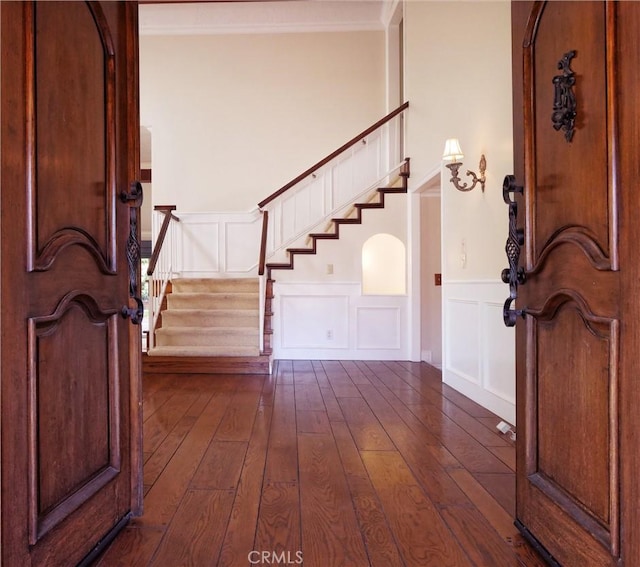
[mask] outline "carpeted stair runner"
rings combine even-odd
[[[148,352],[149,356],[221,357],[259,356],[259,283],[257,278],[180,278],[172,280],[172,291],[167,297],[167,309],[162,312],[162,327],[156,330],[155,347]]]

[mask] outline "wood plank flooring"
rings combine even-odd
[[[441,382],[440,371],[424,363],[395,362],[277,361],[272,375],[144,375],[145,513],[125,528],[96,562],[99,567],[301,565],[308,567],[373,567],[466,567],[545,566],[513,526],[515,485],[515,446],[495,429],[499,418]]]

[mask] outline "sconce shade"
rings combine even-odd
[[[445,146],[442,158],[447,161],[456,162],[461,161],[464,157],[460,145],[459,140],[455,138],[451,138],[446,140]]]

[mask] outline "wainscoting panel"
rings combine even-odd
[[[400,341],[401,334],[400,329],[401,316],[399,307],[356,307],[357,341],[357,349],[397,349],[401,348]]]
[[[485,388],[506,402],[515,405],[514,370],[514,331],[503,324],[499,325],[492,324],[492,333],[486,333],[486,350],[489,354],[484,361]],[[503,303],[493,303],[489,302],[484,305],[484,320],[493,323],[498,320],[502,323]]]
[[[282,326],[282,344],[284,348],[312,348],[341,349],[348,348],[349,325],[348,316],[348,297],[344,296],[309,295],[286,295],[281,302]]]
[[[199,222],[190,216],[183,216],[180,223],[178,256],[181,260],[180,271],[185,275],[195,271],[213,274],[220,272],[220,259],[218,243],[220,239],[220,224],[203,220]]]
[[[262,218],[258,212],[250,213],[178,213],[180,221],[177,225],[177,252],[173,271],[182,277],[257,276],[257,269]]]
[[[230,220],[225,223],[225,237],[223,251],[225,272],[228,273],[251,275],[252,270],[255,270],[259,255],[259,246],[261,230],[261,223],[251,219],[247,220]]]
[[[502,306],[508,294],[507,286],[499,281],[472,281],[460,282],[444,281],[443,286],[443,381],[503,418],[510,423],[515,424],[515,329],[505,327],[502,318]]]
[[[479,301],[454,299],[449,299],[446,322],[448,335],[455,339],[447,342],[447,357],[449,369],[462,379],[474,384],[480,384],[480,306]],[[465,348],[457,348],[461,344],[465,345]]]
[[[408,360],[407,296],[362,296],[360,283],[351,282],[337,283],[316,282],[298,283],[276,282],[274,290],[274,357],[280,359],[321,359]]]

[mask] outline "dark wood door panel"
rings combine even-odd
[[[637,494],[625,469],[630,456],[623,450],[633,427],[637,438],[638,423],[626,413],[624,392],[637,377],[628,352],[638,352],[638,318],[627,307],[633,300],[638,258],[628,250],[640,237],[637,220],[630,222],[621,202],[639,208],[634,188],[619,164],[632,154],[637,172],[638,155],[632,135],[621,136],[629,120],[638,122],[637,105],[631,106],[632,89],[621,89],[621,66],[639,68],[640,49],[630,49],[633,25],[620,14],[640,9],[638,3],[595,2],[535,2],[523,7],[514,5],[514,89],[522,88],[523,112],[515,111],[514,140],[518,177],[524,180],[524,204],[518,195],[525,243],[523,261],[527,277],[518,290],[517,306],[525,312],[525,321],[517,325],[518,446],[517,520],[524,533],[549,553],[549,557],[565,567],[639,565],[638,546],[628,538],[640,518],[629,512],[629,495]],[[625,108],[627,122],[621,119],[620,107]]]
[[[133,509],[139,512],[137,500],[139,432],[140,336],[120,313],[129,302],[129,272],[126,253],[131,207],[116,197],[134,181],[138,170],[137,57],[137,5],[133,2],[68,2],[3,2],[1,10],[1,176],[1,281],[3,302],[1,323],[2,453],[2,565],[75,566],[112,530],[124,524]]]
[[[535,324],[538,356],[536,367],[538,408],[537,417],[537,447],[538,459],[536,471],[568,496],[576,506],[590,515],[606,529],[610,529],[611,511],[618,512],[616,489],[618,481],[617,468],[612,466],[618,459],[617,429],[617,379],[618,321],[595,317],[588,313],[568,295],[555,316],[547,321],[537,319]],[[561,336],[571,348],[562,351],[553,347]]]
[[[67,6],[56,2],[37,2],[32,10],[27,11],[27,43],[28,73],[27,107],[31,112],[28,144],[33,175],[30,179],[31,219],[31,236],[34,258],[33,270],[47,270],[62,251],[72,245],[79,245],[89,250],[103,272],[114,273],[115,267],[115,147],[116,139],[114,46],[109,28],[99,3],[74,2]]]
[[[573,238],[584,247],[594,246],[600,249],[610,264],[614,255],[615,208],[608,152],[614,150],[610,138],[610,106],[613,102],[608,100],[606,54],[607,22],[604,2],[582,2],[577,9],[574,2],[548,2],[541,7],[530,23],[531,43],[529,85],[524,86],[533,105],[530,146],[532,150],[530,187],[535,187],[536,197],[530,204],[530,226],[534,229],[529,244],[532,248],[531,268],[536,265],[543,250],[570,227],[579,227]],[[554,80],[565,75],[561,62],[569,52],[575,55],[569,59],[569,72],[576,84],[572,89],[576,100],[575,127],[569,141],[565,129],[555,130],[552,118],[557,95]]]
[[[546,493],[540,492],[539,497],[532,498],[528,506],[528,513],[525,521],[525,525],[530,534],[534,534],[538,545],[542,545],[547,551],[551,551],[552,565],[566,567],[612,567],[619,564],[617,560],[612,559],[610,551],[607,546],[601,545],[593,546],[593,536],[584,529],[584,525],[568,517],[563,522],[563,529],[559,531],[556,519],[558,505],[554,499],[548,497]],[[534,484],[533,491],[537,490]]]
[[[537,271],[528,272],[528,282],[520,288],[524,300],[525,296],[527,309],[531,311],[542,311],[549,309],[544,307],[557,292],[564,290],[571,290],[577,294],[586,305],[586,309],[597,316],[618,317],[620,311],[619,288],[619,276],[617,272],[597,268],[581,247],[565,242],[554,247],[554,252],[546,256],[539,266]],[[530,281],[536,285],[529,286]]]
[[[116,310],[104,311],[87,295],[73,292],[64,297],[54,313],[48,316],[29,319],[29,342],[28,359],[30,446],[29,470],[31,530],[30,541],[32,545],[117,475],[121,466],[120,446],[118,365],[112,362],[118,359],[117,331],[119,314]]]

